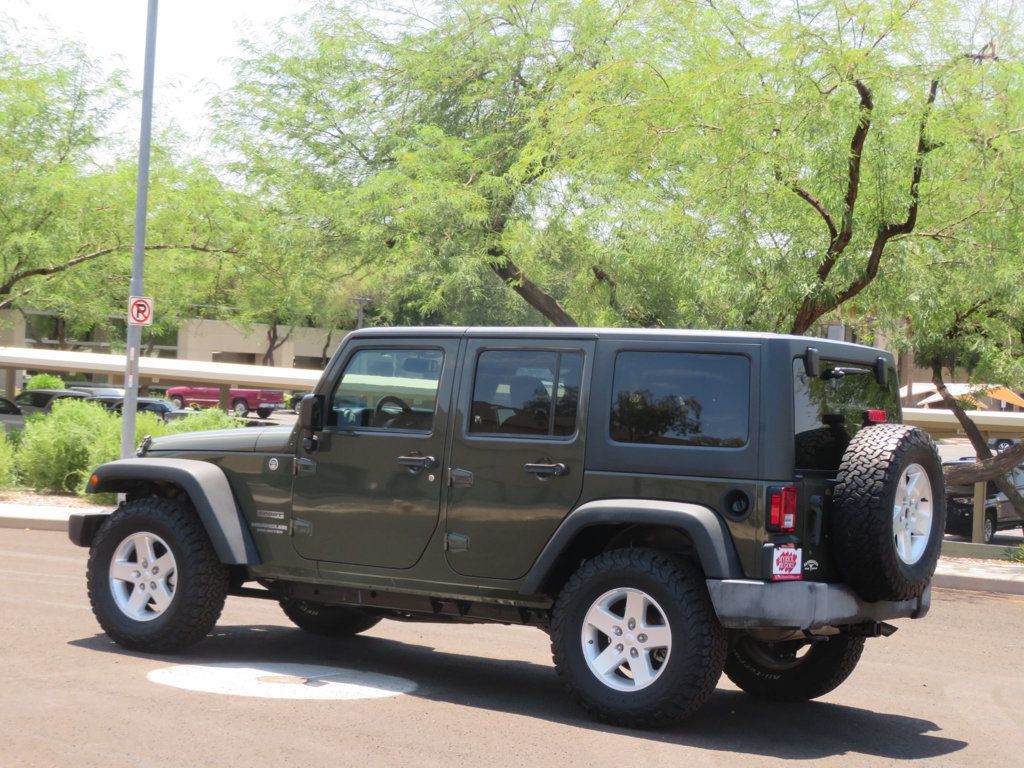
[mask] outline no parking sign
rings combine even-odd
[[[129,298],[128,313],[128,321],[130,325],[152,325],[153,319],[153,299],[150,297],[141,297],[133,296]]]

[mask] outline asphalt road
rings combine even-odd
[[[1024,597],[937,590],[931,614],[923,621],[902,620],[894,637],[870,641],[858,669],[846,684],[817,703],[776,705],[755,702],[723,679],[709,704],[692,720],[664,732],[635,732],[598,725],[583,718],[562,693],[551,665],[546,635],[529,628],[384,622],[364,636],[345,640],[320,640],[291,627],[275,603],[231,597],[215,634],[185,654],[160,657],[126,653],[100,633],[87,604],[84,585],[85,552],[70,545],[62,533],[0,529],[0,766],[304,766],[434,766],[455,767],[528,766],[761,766],[801,760],[829,766],[917,765],[986,767],[1014,765],[1024,751],[1020,701],[1024,685]],[[181,664],[227,663],[292,662],[362,670],[403,678],[417,685],[413,692],[383,698],[351,701],[290,701],[193,692],[150,682],[147,673]]]

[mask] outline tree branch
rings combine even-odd
[[[516,265],[500,246],[493,246],[487,250],[487,254],[492,260],[490,266],[497,275],[529,304],[554,325],[565,327],[574,327],[578,324],[548,292],[528,279],[517,264]]]

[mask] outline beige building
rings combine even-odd
[[[222,321],[194,319],[184,322],[177,333],[154,344],[144,345],[143,355],[202,361],[262,365],[269,343],[270,327],[264,324],[241,326]],[[114,351],[107,339],[94,333],[83,339],[65,337],[58,319],[51,315],[0,310],[0,346],[106,352]],[[282,367],[320,369],[338,347],[348,329],[292,328],[278,326],[277,347],[273,351],[273,364]],[[19,373],[15,378],[20,382],[22,377]]]

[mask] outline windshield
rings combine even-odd
[[[838,469],[843,454],[851,439],[867,422],[867,411],[884,411],[886,421],[897,422],[901,417],[896,377],[891,375],[885,388],[877,382],[873,367],[854,363],[823,360],[821,366],[822,374],[816,378],[807,377],[802,358],[796,358],[793,363],[795,435],[795,465],[797,469],[834,471]]]

